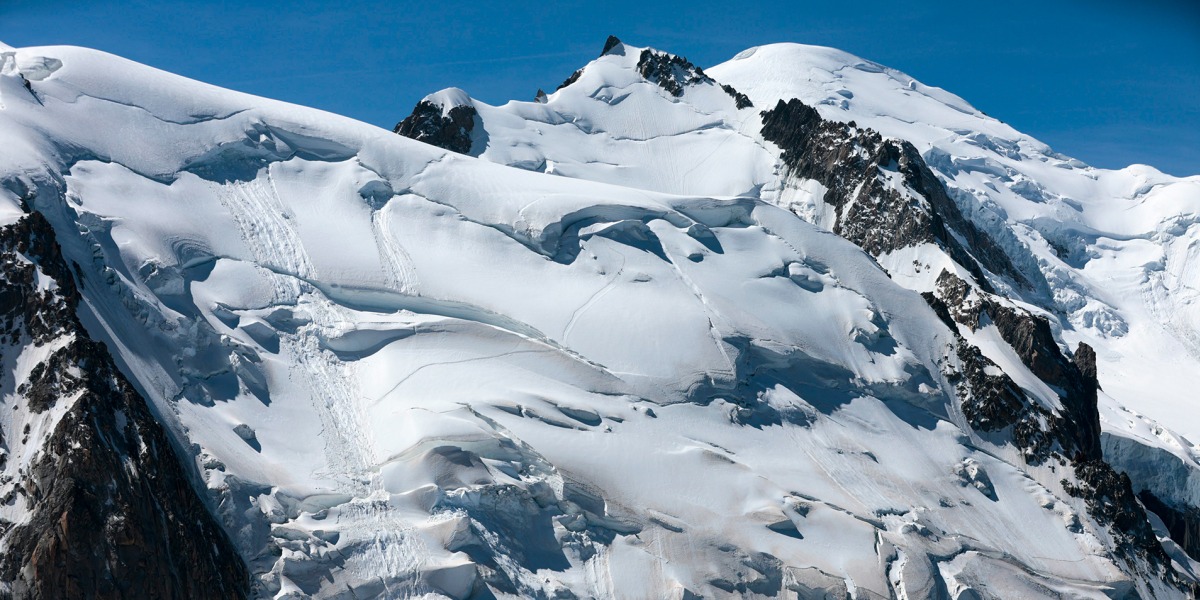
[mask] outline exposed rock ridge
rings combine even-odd
[[[1001,302],[996,296],[971,287],[968,283],[947,271],[943,271],[937,281],[937,296],[949,309],[949,315],[957,323],[974,331],[988,324],[994,325],[1005,342],[1009,344],[1033,374],[1059,392],[1066,422],[1058,423],[1058,440],[1074,460],[1094,460],[1102,458],[1094,350],[1082,343],[1072,359],[1063,355],[1054,338],[1048,322],[1043,318]],[[1030,458],[1043,461],[1047,456],[1039,455]]]
[[[576,82],[581,77],[583,73],[583,68],[576,70],[564,80],[561,84],[556,87],[556,91],[560,90]]]
[[[719,83],[709,76],[700,68],[683,57],[647,48],[640,53],[636,69],[640,75],[648,81],[661,87],[675,97],[681,97],[688,86],[703,84],[714,85],[719,87],[734,100],[737,109],[752,107],[753,103],[748,96],[739,92],[732,86]],[[602,57],[612,53],[623,56],[626,48],[618,37],[609,35],[600,55]],[[581,68],[573,72],[556,90],[560,90],[576,82],[582,75],[585,70]]]
[[[646,80],[658,85],[675,97],[681,97],[687,86],[702,84],[717,85],[733,99],[738,109],[746,108],[752,106],[750,99],[729,85],[718,84],[700,68],[683,57],[646,48],[640,54],[637,70]]]
[[[1177,507],[1159,498],[1148,490],[1143,490],[1138,493],[1138,497],[1147,509],[1155,513],[1163,522],[1167,529],[1170,536],[1188,556],[1195,560],[1200,560],[1200,509],[1191,506]]]
[[[1135,566],[1140,562],[1167,580],[1183,587],[1134,492],[1130,479],[1103,460],[1101,445],[1094,349],[1082,343],[1069,359],[1058,348],[1046,319],[1002,303],[997,297],[976,288],[945,270],[938,278],[936,293],[926,292],[923,297],[955,332],[959,324],[973,331],[992,324],[1021,360],[1037,377],[1058,391],[1063,409],[1056,413],[1037,404],[976,347],[958,334],[956,352],[962,364],[961,372],[948,375],[959,393],[963,414],[973,429],[982,432],[1000,432],[1007,429],[1014,445],[1023,451],[1025,460],[1034,466],[1050,462],[1073,468],[1077,482],[1064,478],[1060,483],[1068,494],[1083,499],[1092,518],[1111,530],[1118,554]]]
[[[792,176],[819,181],[826,189],[824,201],[835,208],[837,217],[833,230],[878,257],[899,249],[924,243],[937,243],[956,261],[969,271],[982,287],[992,290],[980,267],[1029,288],[1029,283],[991,238],[965,218],[912,144],[884,137],[870,129],[860,129],[853,123],[842,123],[823,119],[816,110],[795,98],[763,112],[762,136],[781,148],[783,161]],[[887,184],[898,179],[903,185],[898,189]]]
[[[414,109],[411,115],[397,124],[394,129],[395,133],[458,153],[469,154],[472,146],[471,133],[474,129],[477,112],[473,106],[467,105],[454,106],[446,110],[442,106],[423,99]]]
[[[10,424],[26,423],[21,431],[3,431],[4,456],[0,459],[0,492],[6,506],[20,509],[18,522],[0,522],[0,597],[48,599],[67,598],[242,598],[248,595],[248,575],[234,548],[196,494],[166,434],[135,389],[117,369],[104,345],[89,338],[74,312],[81,298],[47,220],[34,211],[0,231],[0,355],[41,354],[56,346],[45,362],[34,367],[27,380],[3,382],[17,390],[4,410],[13,415]],[[31,434],[29,424],[49,427],[45,433]],[[22,374],[7,372],[2,378],[19,378]]]

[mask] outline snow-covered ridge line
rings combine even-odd
[[[1026,432],[1045,434],[1052,418],[1084,419],[1035,373],[1030,355],[1011,352],[1003,324],[958,325],[859,248],[773,204],[785,174],[764,149],[759,115],[716,84],[689,85],[679,97],[637,72],[641,52],[607,53],[545,102],[476,108],[471,154],[513,158],[520,169],[456,154],[316,111],[221,92],[102,55],[75,49],[17,50],[16,65],[52,58],[62,65],[28,87],[15,73],[0,77],[0,129],[14,141],[0,150],[0,182],[40,190],[32,205],[50,221],[81,286],[81,317],[143,393],[206,488],[201,491],[251,572],[258,597],[772,597],[817,593],[861,597],[928,597],[938,593],[1036,595],[1052,590],[1087,598],[1184,594],[1187,557],[1163,553],[1129,485],[1085,448],[1054,437],[1041,461],[1030,461],[1012,427],[973,427],[964,394],[988,408],[998,381],[1021,410],[1035,405]],[[997,351],[991,356],[958,351],[969,344]],[[1051,354],[1044,334],[1035,352]]]
[[[920,248],[912,234],[896,234],[896,215],[914,214],[906,207],[888,205],[886,223],[873,215],[881,206],[878,193],[856,180],[830,174],[828,168],[858,157],[864,150],[847,136],[837,143],[798,141],[792,155],[758,151],[753,145],[780,139],[753,120],[680,87],[662,93],[627,93],[638,88],[627,73],[642,74],[637,67],[605,56],[618,42],[612,37],[600,59],[577,71],[555,94],[538,100],[544,107],[514,101],[497,108],[471,100],[477,116],[474,155],[528,169],[678,193],[736,194],[738,189],[787,207],[810,221],[846,235],[875,254],[895,279],[913,290],[935,292],[938,275],[947,269],[991,289],[991,283],[1036,320],[1047,320],[1064,352],[1082,341],[1100,348],[1099,369],[1108,386],[1126,383],[1130,369],[1112,375],[1117,359],[1137,361],[1138,378],[1173,381],[1195,370],[1200,352],[1189,352],[1190,369],[1162,369],[1171,360],[1143,360],[1144,353],[1113,352],[1130,329],[1125,317],[1139,307],[1120,309],[1104,291],[1073,271],[1085,250],[1070,236],[1123,238],[1125,234],[1103,233],[1080,223],[1079,214],[1103,214],[1129,201],[1118,196],[1090,207],[1063,196],[1064,189],[1092,199],[1130,193],[1143,217],[1123,224],[1154,223],[1154,213],[1139,195],[1166,190],[1192,196],[1191,208],[1175,199],[1158,229],[1184,233],[1194,220],[1199,178],[1177,179],[1135,166],[1115,173],[1090,168],[983,114],[953,94],[924,85],[899,72],[834,49],[786,43],[751,49],[708,71],[719,79],[745,89],[759,107],[783,106],[799,98],[817,108],[821,118],[856,130],[869,126],[902,145],[917,146],[929,168],[924,177],[942,182],[898,186],[882,167],[881,179],[918,204],[933,202],[932,217],[953,221],[955,234],[948,238],[950,256]],[[994,200],[1011,193],[1024,201],[1055,202],[1040,181],[1052,181],[1062,201],[1053,213],[1018,223]],[[623,113],[670,115],[683,105],[708,118],[689,126],[687,113],[657,123],[662,137],[641,135],[642,121],[625,119]],[[1178,477],[1171,488],[1149,479],[1134,482],[1185,506],[1195,492]],[[1195,339],[1196,321],[1184,315],[1191,323],[1156,334],[1166,348]],[[834,158],[809,168],[808,174],[797,168],[797,157],[821,144],[831,147]],[[1130,473],[1148,473],[1154,467],[1129,461],[1146,453],[1120,453],[1112,457]],[[1183,460],[1187,470],[1197,471],[1196,450],[1163,447]],[[1128,172],[1137,180],[1127,186],[1077,186],[1077,181],[1118,181]],[[1141,440],[1122,423],[1107,419],[1108,434]],[[847,221],[844,206],[855,196],[867,197],[857,216]],[[981,172],[987,179],[963,188],[963,174]],[[992,276],[973,271],[975,260],[987,261]],[[1130,402],[1141,402],[1144,394],[1122,394]],[[1163,233],[1142,234],[1137,239],[1163,239]],[[604,75],[579,83],[588,71]],[[648,141],[656,145],[651,153],[638,146]],[[1178,217],[1169,216],[1177,205],[1186,211]],[[699,172],[705,176],[680,178],[677,174]],[[1013,352],[1002,345],[991,354]],[[1186,256],[1173,260],[1186,269]]]

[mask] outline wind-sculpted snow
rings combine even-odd
[[[1142,164],[1114,172],[1088,167],[980,112],[943,90],[926,86],[905,75],[836,50],[791,44],[757,47],[707,71],[747,93],[759,104],[795,98],[816,107],[825,118],[853,122],[916,145],[967,216],[1004,246],[1013,262],[1032,280],[1043,279],[1049,283],[1049,296],[1025,293],[1025,300],[1056,312],[1068,344],[1084,341],[1097,348],[1101,382],[1115,399],[1169,423],[1191,438],[1200,435],[1194,412],[1179,409],[1200,366],[1200,353],[1195,346],[1197,322],[1188,302],[1191,258],[1188,250],[1199,231],[1192,226],[1200,206],[1200,178],[1174,179]]]
[[[641,52],[608,52],[544,103],[474,104],[486,132],[473,129],[471,153],[522,169],[465,156],[332,115],[210,88],[95,52],[64,47],[6,51],[0,85],[1,177],[6,189],[34,190],[30,208],[46,216],[78,273],[82,320],[107,346],[194,464],[193,477],[253,574],[260,597],[776,597],[953,597],[1063,594],[1095,598],[1181,595],[1185,581],[1152,541],[1130,546],[1127,530],[1151,531],[1128,486],[1099,460],[1082,480],[1068,462],[1029,463],[1009,430],[978,431],[968,422],[955,376],[968,370],[958,348],[1000,334],[987,325],[960,331],[859,247],[760,198],[785,186],[761,137],[759,115],[714,83],[702,82],[675,96],[631,68]],[[985,377],[1004,372],[1039,414],[1071,418],[1070,409],[1021,359],[997,353],[974,364]],[[62,64],[40,80],[20,74],[51,59]],[[744,170],[717,169],[745,157]]]
[[[1194,311],[1196,214],[1200,207],[1200,179],[1170,177],[1143,165],[1112,172],[1086,166],[978,111],[962,99],[893,70],[834,49],[785,43],[749,49],[723,64],[704,70],[705,77],[743,92],[757,109],[741,110],[696,84],[660,89],[628,57],[652,51],[621,44],[575,73],[568,84],[538,103],[511,102],[496,108],[461,95],[456,99],[478,109],[482,126],[474,153],[491,161],[562,175],[672,193],[749,196],[779,205],[821,227],[840,232],[870,251],[896,282],[915,291],[932,292],[944,270],[1012,300],[1032,317],[1046,318],[1063,350],[1084,343],[1095,349],[1105,414],[1134,409],[1135,419],[1103,420],[1107,434],[1142,444],[1134,422],[1159,420],[1187,436],[1181,447],[1170,450],[1192,473],[1198,469],[1194,412],[1188,409],[1192,381],[1200,370],[1200,321]],[[778,105],[814,107],[825,135],[806,140],[780,138]],[[912,149],[908,168],[880,161],[874,175],[853,165],[869,164],[882,146]],[[1120,452],[1111,457],[1123,471],[1146,474],[1156,470],[1147,452]],[[1140,490],[1154,489],[1181,505],[1194,493],[1183,483],[1168,490],[1152,478],[1134,480]],[[974,339],[994,360],[1013,351],[1004,340]],[[651,126],[662,133],[647,138],[645,120],[621,119],[621,115],[656,114]],[[928,235],[940,229],[939,220],[948,223],[948,234]]]

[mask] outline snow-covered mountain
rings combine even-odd
[[[1175,179],[1143,166],[1109,173],[1061,156],[942,91],[839,51],[791,44],[756,48],[706,71],[677,56],[609,39],[602,54],[550,94],[493,108],[456,89],[429,95],[393,133],[327,113],[213,88],[89,49],[0,47],[0,314],[3,318],[0,587],[16,597],[53,598],[78,592],[107,597],[763,597],[842,598],[1185,597],[1196,590],[1200,488],[1186,384],[1200,369],[1200,314],[1189,302],[1200,179]]]

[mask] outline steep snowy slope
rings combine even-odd
[[[80,296],[48,222],[37,212],[0,224],[0,354],[5,368],[0,377],[6,410],[0,416],[0,518],[3,551],[0,555],[0,575],[6,597],[32,598],[139,597],[172,598],[244,598],[248,579],[244,562],[189,483],[189,473],[180,467],[169,439],[133,386],[117,369],[104,346],[91,339],[75,315]],[[14,215],[6,209],[5,222]]]
[[[899,284],[859,247],[757,197],[767,184],[784,185],[762,138],[702,117],[703,110],[760,118],[740,94],[668,55],[638,53],[634,76],[611,84],[680,104],[677,117],[641,111],[635,97],[601,96],[606,111],[545,127],[561,134],[562,158],[550,158],[530,140],[503,149],[525,166],[576,176],[555,177],[456,154],[337,116],[211,88],[100,53],[59,46],[0,52],[0,180],[5,218],[47,218],[80,291],[79,317],[102,340],[173,439],[196,486],[245,561],[260,597],[1044,597],[1183,597],[1194,579],[1188,558],[1160,544],[1129,483],[1100,460],[1094,354],[1084,345],[1067,354],[1013,303],[988,294],[994,263],[962,254],[985,243],[957,239],[966,224],[944,223],[932,203],[905,214],[928,227],[927,255],[945,259],[929,280],[928,298]],[[407,131],[457,139],[503,139],[453,112],[464,100],[445,93],[419,112]],[[663,181],[626,151],[668,157],[681,139],[674,162],[718,161]],[[723,165],[708,139],[753,163],[742,179],[687,187]],[[921,163],[906,158],[881,185],[903,199]],[[598,76],[623,77],[631,65],[616,64],[608,74],[589,67],[544,106]],[[1029,352],[1009,349],[1008,330],[1026,334]],[[900,147],[878,139],[881,157]],[[5,387],[6,405],[22,401]]]
[[[1200,439],[1200,412],[1187,409],[1195,374],[1200,372],[1200,325],[1195,306],[1195,249],[1200,230],[1194,227],[1200,207],[1200,176],[1178,180],[1141,164],[1117,171],[1090,168],[983,114],[956,96],[924,85],[903,74],[832,49],[795,45],[778,45],[748,50],[712,70],[716,77],[741,88],[763,105],[796,97],[818,109],[826,118],[859,124],[913,143],[946,184],[959,205],[1006,247],[1031,278],[1043,277],[1050,285],[1053,299],[1028,299],[1060,313],[1066,341],[1086,341],[1098,348],[1102,383],[1114,397],[1189,436]]]
[[[1196,231],[1193,227],[1200,199],[1200,178],[1173,178],[1141,165],[1114,172],[1088,167],[977,111],[960,98],[882,66],[833,49],[787,43],[751,49],[707,71],[713,84],[690,86],[677,98],[639,74],[640,57],[649,50],[617,43],[544,102],[512,102],[496,108],[470,98],[460,90],[426,99],[440,106],[470,105],[483,125],[473,133],[469,154],[518,167],[672,193],[755,196],[787,207],[830,230],[835,224],[820,196],[826,191],[808,178],[789,182],[778,166],[779,150],[763,140],[761,112],[794,98],[816,108],[825,119],[852,123],[914,144],[968,217],[1002,245],[1031,288],[1012,293],[1062,316],[1067,342],[1086,341],[1100,348],[1101,376],[1113,394],[1191,437],[1200,438],[1199,412],[1179,410],[1181,399],[1189,397],[1190,374],[1200,371],[1200,317],[1196,313],[1194,276],[1189,275]],[[739,104],[719,86],[726,85],[754,101],[752,107]],[[1146,399],[1147,388],[1161,392]]]
[[[1195,309],[1197,228],[1193,227],[1200,204],[1200,178],[1174,179],[1142,165],[1114,172],[1091,168],[977,111],[958,97],[877,64],[830,48],[785,44],[750,49],[706,72],[675,58],[703,78],[669,91],[644,73],[645,57],[672,55],[622,44],[612,39],[602,55],[543,101],[491,107],[459,92],[428,97],[430,105],[469,107],[480,123],[470,133],[466,152],[514,166],[674,193],[736,194],[764,199],[853,240],[876,257],[898,283],[918,291],[934,291],[942,269],[1004,295],[1048,321],[1062,347],[1085,342],[1097,350],[1103,418],[1110,457],[1134,475],[1138,486],[1195,508],[1200,495],[1197,449],[1187,438],[1200,439],[1200,412],[1191,409],[1191,385],[1200,372],[1200,322]],[[913,217],[912,205],[946,222],[948,234],[938,235],[930,220]],[[976,340],[993,359],[1009,350]],[[724,87],[737,91],[744,103],[718,92]],[[903,183],[887,164],[898,159]],[[626,115],[657,115],[647,122]],[[877,168],[876,180],[860,175]],[[871,130],[889,136],[878,142]]]

